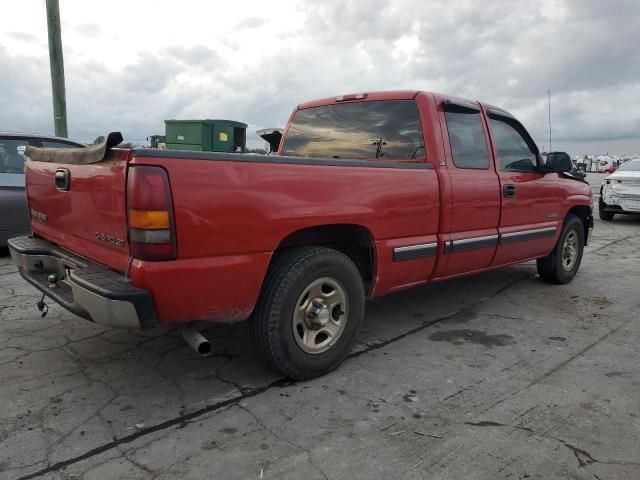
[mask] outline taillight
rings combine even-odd
[[[127,188],[127,197],[129,240],[132,257],[143,260],[174,260],[177,256],[175,226],[171,193],[167,173],[163,168],[152,166],[131,166],[128,173]]]

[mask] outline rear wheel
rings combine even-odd
[[[355,340],[364,312],[365,292],[360,272],[351,259],[339,251],[322,247],[301,247],[289,251],[276,258],[269,270],[255,313],[251,320],[251,333],[256,348],[271,367],[288,377],[298,380],[310,379],[328,372],[338,366],[348,354]]]
[[[580,265],[584,248],[584,227],[582,221],[576,215],[569,215],[565,220],[561,234],[556,245],[551,253],[546,257],[537,260],[537,267],[540,277],[545,281],[550,283],[561,284],[569,283],[575,277]]]

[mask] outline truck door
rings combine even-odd
[[[501,200],[501,214],[499,227],[500,241],[492,266],[525,260],[545,255],[554,247],[563,219],[559,217],[560,197],[558,176],[554,173],[546,174],[542,171],[542,159],[535,144],[523,126],[514,118],[505,112],[489,109],[488,118],[495,157],[496,170],[500,180]]]
[[[451,276],[470,272],[487,268],[492,262],[498,241],[498,228],[500,212],[500,197],[499,182],[488,147],[488,136],[479,105],[463,101],[447,99],[442,102],[441,121],[447,166],[446,170],[451,185],[449,238],[444,245],[447,261],[443,271],[438,272],[439,276]]]

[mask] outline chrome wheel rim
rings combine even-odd
[[[578,249],[579,251],[578,242],[579,238],[575,230],[571,230],[567,235],[563,243],[562,250],[561,258],[562,262],[562,266],[565,271],[569,271],[572,270],[576,263],[578,256]]]
[[[294,338],[298,347],[308,354],[319,354],[327,351],[337,342],[345,328],[348,316],[348,302],[345,290],[339,282],[329,277],[323,277],[313,281],[304,289],[295,306],[292,325]]]

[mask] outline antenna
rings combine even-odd
[[[552,150],[552,139],[551,141],[552,136],[551,115],[551,103],[550,88],[548,91],[548,115],[549,135],[549,152],[553,151]]]

